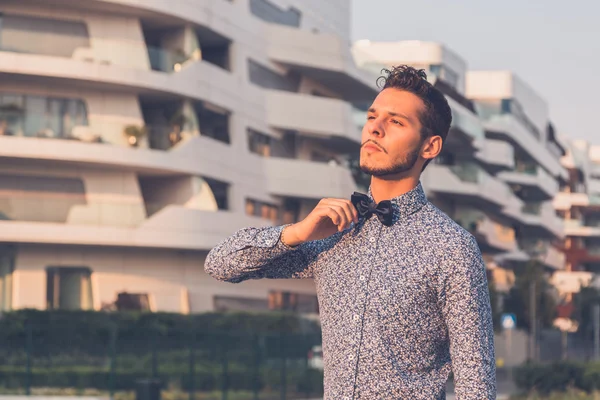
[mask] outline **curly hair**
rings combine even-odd
[[[401,65],[390,68],[392,70],[382,69],[382,75],[377,80],[377,85],[383,90],[389,88],[393,88],[406,91],[412,93],[420,98],[424,104],[424,111],[418,116],[422,127],[421,134],[423,139],[431,136],[438,135],[442,138],[442,142],[445,142],[451,124],[452,118],[451,110],[447,101],[443,93],[427,81],[427,73],[422,69],[418,70],[412,67],[405,65]]]

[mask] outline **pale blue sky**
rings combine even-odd
[[[600,0],[501,0],[353,0],[353,40],[368,39],[376,41],[427,40],[442,42],[465,59],[470,69],[498,69],[514,71],[548,101],[551,118],[560,133],[571,139],[585,139],[600,145],[600,27]]]

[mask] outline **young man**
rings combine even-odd
[[[372,176],[368,195],[354,194],[350,200],[324,198],[304,220],[288,226],[243,229],[214,248],[207,257],[205,270],[217,279],[235,283],[249,279],[272,278],[314,278],[317,288],[323,339],[325,399],[445,399],[445,383],[452,369],[454,374],[456,399],[495,399],[495,363],[492,320],[485,268],[478,245],[471,235],[427,201],[420,183],[420,174],[427,164],[440,153],[451,124],[451,111],[443,94],[427,82],[425,72],[400,65],[382,76],[383,88],[368,111],[367,121],[363,129],[360,157],[361,169]]]

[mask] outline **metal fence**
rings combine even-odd
[[[109,396],[115,399],[133,399],[140,393],[159,387],[163,399],[176,400],[227,399],[231,400],[254,399],[302,399],[322,396],[322,370],[309,357],[321,340],[318,335],[284,334],[254,334],[231,332],[184,332],[163,326],[159,329],[148,328],[143,337],[133,336],[114,327],[106,330],[106,335],[86,335],[85,331],[59,327],[58,331],[38,324],[25,323],[25,327],[15,330],[15,335],[4,334],[0,349],[0,391],[6,394],[83,395]]]

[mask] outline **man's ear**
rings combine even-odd
[[[421,156],[427,160],[432,159],[438,156],[442,150],[442,138],[437,135],[429,137],[425,140],[421,152]]]

